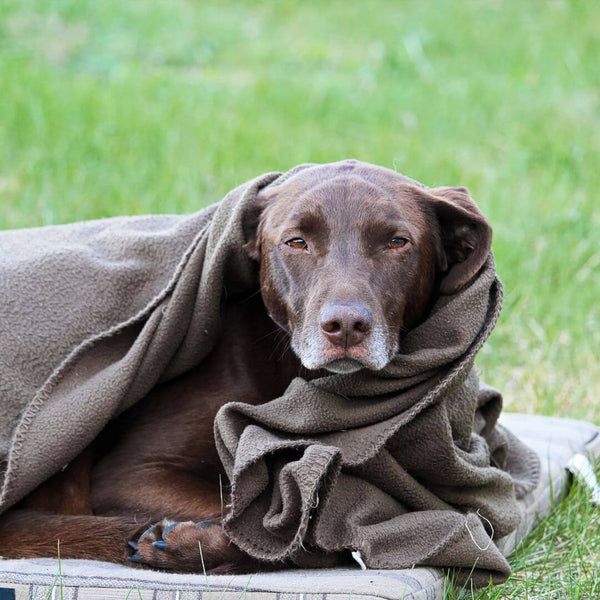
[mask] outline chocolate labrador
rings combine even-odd
[[[6,557],[56,557],[58,539],[62,558],[85,558],[143,565],[166,570],[215,573],[247,572],[265,568],[230,543],[220,524],[227,511],[226,487],[213,436],[213,419],[222,404],[238,400],[258,404],[281,395],[295,376],[313,377],[322,372],[349,373],[362,369],[381,370],[401,348],[403,333],[420,323],[440,294],[452,294],[474,278],[490,251],[491,228],[464,188],[423,189],[389,170],[354,160],[307,168],[279,185],[266,187],[259,196],[260,208],[242,243],[259,266],[260,293],[227,299],[223,335],[211,355],[193,370],[161,386],[110,425],[80,457],[0,517],[1,554]]]

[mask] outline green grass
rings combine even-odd
[[[597,3],[580,0],[542,2],[454,1],[295,2],[164,1],[0,0],[0,228],[32,226],[121,214],[192,211],[217,200],[233,186],[261,172],[286,169],[303,161],[321,162],[355,157],[399,170],[430,185],[467,185],[492,222],[498,270],[506,286],[505,308],[499,324],[478,362],[486,380],[504,391],[509,410],[567,416],[600,422],[600,207],[597,195],[600,185],[600,10]],[[579,497],[560,508],[543,531],[512,560],[518,570],[507,586],[483,593],[479,598],[522,597],[512,590],[526,590],[530,597],[547,597],[563,573],[565,598],[594,597],[584,561],[600,563],[599,521]],[[533,575],[540,556],[544,557],[543,578]]]

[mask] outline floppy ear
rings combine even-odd
[[[484,263],[491,250],[492,228],[464,187],[443,187],[427,190],[432,200],[431,205],[439,225],[441,247],[437,250],[440,269],[446,273],[440,283],[440,292],[447,295],[455,293],[476,275]]]

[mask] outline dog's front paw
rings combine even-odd
[[[243,565],[248,563],[248,557],[230,543],[221,526],[211,521],[201,521],[197,523],[191,521],[179,522],[164,519],[145,530],[136,542],[128,542],[134,553],[128,558],[130,562],[165,570],[183,572],[229,573],[244,570]]]

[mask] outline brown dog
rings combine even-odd
[[[236,400],[257,404],[281,395],[294,376],[314,377],[324,370],[340,373],[383,368],[401,348],[402,334],[422,321],[438,295],[456,292],[476,275],[490,251],[491,228],[464,188],[421,189],[389,170],[352,160],[304,169],[282,184],[265,188],[260,195],[261,210],[248,230],[248,239],[239,241],[260,264],[260,294],[228,299],[221,342],[204,362],[188,373],[161,386],[107,428],[93,445],[65,470],[49,480],[0,518],[1,554],[6,557],[55,557],[59,539],[61,556],[134,563],[176,571],[242,572],[264,568],[230,543],[219,524],[225,510],[219,473],[222,469],[213,438],[213,420],[221,405]]]

